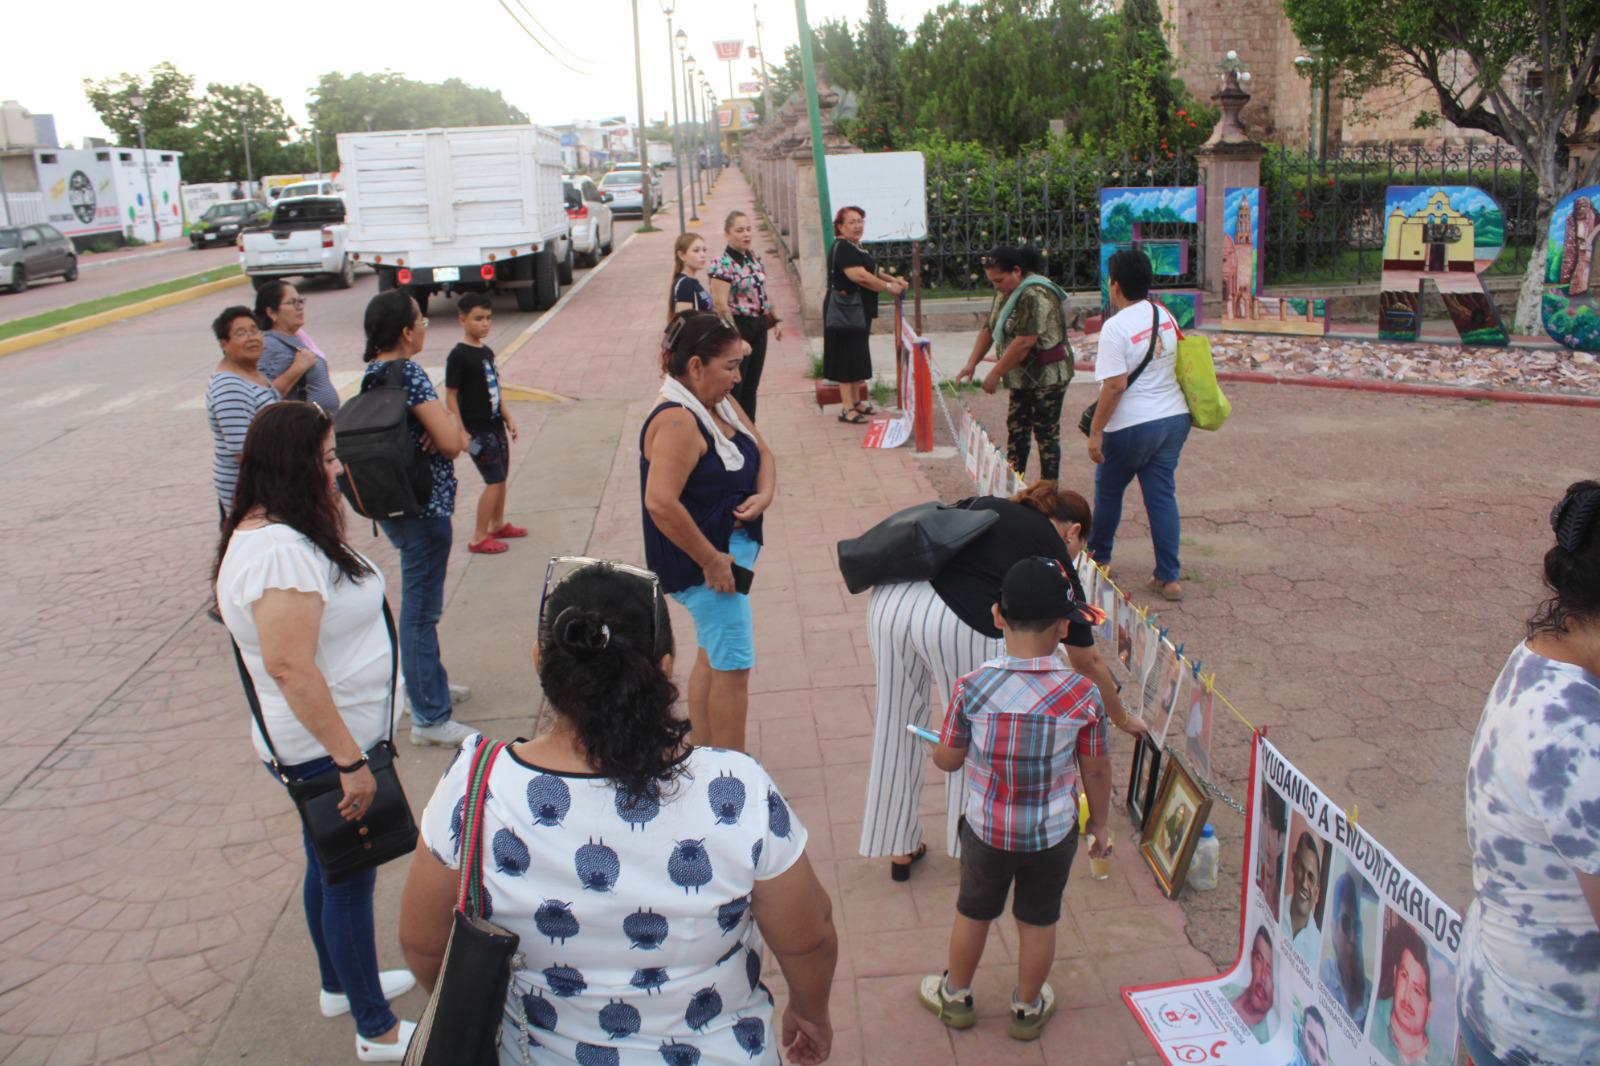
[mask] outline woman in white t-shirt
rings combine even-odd
[[[1175,374],[1178,329],[1170,313],[1147,298],[1154,273],[1144,252],[1127,248],[1114,254],[1107,263],[1111,301],[1116,313],[1102,325],[1095,363],[1100,391],[1088,441],[1088,455],[1095,464],[1095,521],[1087,548],[1100,565],[1109,565],[1126,487],[1136,477],[1140,483],[1155,551],[1155,569],[1148,587],[1171,602],[1182,599],[1179,556],[1180,526],[1175,474],[1192,419]],[[1151,348],[1154,334],[1154,353],[1142,371],[1137,370]]]
[[[505,747],[489,771],[482,829],[485,917],[521,937],[499,1033],[500,1066],[562,1062],[624,1066],[725,1066],[779,1063],[779,1041],[790,1063],[822,1063],[831,1048],[829,994],[838,950],[830,903],[805,853],[806,831],[759,762],[738,751],[688,745],[688,723],[673,714],[678,692],[671,679],[672,634],[664,600],[651,574],[587,559],[557,560],[541,604],[536,665],[554,722],[546,734]],[[420,820],[425,847],[414,856],[402,902],[399,938],[423,985],[437,981],[456,899],[468,772],[480,738],[473,736],[447,771]],[[773,997],[761,980],[763,944],[774,952],[789,990],[779,1033],[773,1030]]]
[[[292,780],[315,776],[337,766],[344,789],[339,811],[348,819],[360,818],[377,792],[364,752],[390,734],[392,648],[382,613],[386,583],[380,571],[344,541],[331,420],[311,402],[285,402],[264,408],[245,437],[233,509],[222,531],[216,583],[217,607],[248,668],[282,772]],[[410,989],[415,980],[405,969],[379,973],[373,919],[375,867],[328,884],[309,840],[303,898],[309,930],[321,973],[321,1013],[328,1018],[351,1011],[355,1020],[357,1056],[361,1061],[400,1061],[414,1025],[395,1018],[387,1000]],[[256,755],[266,762],[272,756],[258,728],[251,726]]]

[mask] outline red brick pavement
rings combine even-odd
[[[872,725],[873,669],[866,634],[866,596],[849,596],[836,569],[834,544],[902,507],[934,497],[928,463],[903,450],[862,450],[860,433],[813,406],[807,346],[797,329],[798,297],[761,232],[775,301],[790,330],[770,347],[759,406],[760,426],[778,462],[778,494],[769,516],[753,594],[758,662],[752,674],[750,749],[771,770],[810,832],[808,851],[833,899],[842,946],[834,1000],[837,1062],[1032,1062],[1116,1064],[1157,1059],[1118,997],[1119,986],[1216,972],[1210,961],[1183,939],[1183,910],[1161,896],[1131,847],[1122,846],[1110,881],[1076,878],[1068,891],[1053,980],[1062,1010],[1037,1046],[1008,1039],[1000,1022],[1015,975],[1015,932],[999,922],[976,983],[982,1022],[970,1033],[949,1033],[915,1002],[916,977],[942,970],[958,880],[956,861],[937,853],[919,866],[909,886],[891,883],[882,862],[857,855]],[[638,427],[654,403],[672,233],[637,236],[505,370],[505,379],[581,398],[637,397],[619,437],[589,553],[643,563],[637,464]],[[722,179],[701,216],[718,220],[735,207],[749,209],[751,194],[740,176],[731,172]],[[942,774],[929,767],[921,801],[930,840],[943,840]],[[675,624],[682,635],[693,631],[688,617],[673,605]],[[713,223],[702,228],[714,250],[719,247]]]

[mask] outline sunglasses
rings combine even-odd
[[[657,657],[663,654],[659,622],[661,611],[661,594],[658,578],[653,571],[628,564],[591,557],[575,556],[552,557],[548,562],[540,599],[537,620],[537,633],[545,633],[546,610],[551,594],[564,582],[578,572],[599,565],[606,565],[610,570],[648,582],[652,588],[651,643]]]

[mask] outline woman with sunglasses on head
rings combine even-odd
[[[483,821],[485,917],[521,937],[501,1024],[498,1061],[504,1066],[547,1061],[624,1064],[778,1064],[780,1040],[789,1063],[821,1063],[831,1051],[829,995],[838,949],[829,900],[805,854],[806,832],[761,764],[741,753],[689,745],[671,677],[673,635],[661,590],[650,573],[590,559],[557,559],[547,573],[534,660],[551,719],[548,732],[497,751],[486,775]],[[462,841],[461,813],[479,740],[475,736],[448,770],[420,819],[423,842],[413,860],[401,904],[399,939],[424,986],[436,983],[452,927]],[[763,942],[777,957],[789,994],[779,1033],[774,1033],[772,997],[760,979]]]
[[[702,236],[694,232],[684,232],[674,242],[674,270],[669,297],[668,323],[679,313],[688,312],[702,313],[711,311],[713,307],[712,299],[701,280],[708,261],[708,249]]]
[[[414,299],[401,288],[377,294],[367,305],[364,320],[367,366],[361,382],[362,392],[393,379],[390,365],[398,365],[408,396],[413,441],[430,456],[432,483],[431,495],[418,515],[378,521],[387,538],[399,550],[402,570],[402,603],[398,625],[402,667],[412,715],[411,742],[420,745],[457,746],[471,731],[452,719],[454,703],[464,702],[469,694],[465,687],[451,686],[441,658],[437,627],[443,608],[448,558],[453,538],[452,517],[457,485],[452,461],[469,446],[470,436],[437,393],[425,370],[413,359],[424,347],[428,323]]]
[[[264,333],[265,346],[260,364],[262,371],[285,398],[314,402],[330,413],[337,412],[341,400],[331,381],[325,357],[305,331],[305,300],[287,280],[275,279],[264,284],[257,290],[255,309],[257,323]]]
[[[878,315],[878,293],[886,293],[896,297],[908,287],[905,281],[890,276],[878,268],[876,260],[860,246],[864,228],[864,212],[860,207],[844,206],[836,212],[833,225],[835,237],[829,259],[827,292],[823,313],[826,320],[827,305],[839,297],[859,296],[864,319],[863,324],[829,328],[824,326],[823,377],[840,385],[842,405],[839,421],[851,424],[864,424],[874,409],[869,397],[869,387],[872,376],[869,336],[872,321]]]
[[[1600,480],[1572,483],[1549,517],[1555,540],[1543,556],[1543,580],[1549,595],[1526,623],[1526,638],[1512,651],[1487,699],[1472,746],[1465,786],[1467,834],[1476,894],[1461,931],[1456,994],[1462,1040],[1477,1066],[1535,1066],[1600,1062]]]
[[[256,418],[246,437],[235,496],[222,529],[215,572],[216,600],[225,625],[236,642],[255,689],[271,746],[258,727],[251,730],[257,756],[291,781],[314,778],[338,767],[343,793],[338,812],[352,822],[364,815],[378,790],[365,753],[389,735],[393,707],[391,643],[383,616],[385,581],[380,571],[345,542],[331,419],[311,403],[289,402],[271,405]],[[328,883],[309,835],[305,835],[304,910],[321,975],[320,1009],[324,1017],[353,1013],[358,1058],[363,1061],[400,1061],[415,1025],[395,1018],[388,1000],[412,988],[415,978],[406,970],[378,972],[373,910],[376,866]]]
[[[751,349],[741,368],[741,379],[734,392],[735,399],[754,421],[756,415],[757,394],[764,365],[769,329],[773,338],[782,341],[782,328],[767,291],[765,266],[753,250],[754,229],[750,216],[740,210],[727,215],[724,228],[727,244],[724,254],[710,266],[712,297],[717,315],[732,322]]]
[[[666,592],[690,610],[699,647],[689,683],[688,704],[695,744],[744,750],[750,668],[754,665],[753,625],[747,584],[762,542],[762,516],[774,498],[776,469],[772,452],[731,393],[738,383],[746,345],[736,330],[713,314],[682,314],[667,328],[662,357],[665,378],[657,406],[645,420],[640,437],[645,558]]]

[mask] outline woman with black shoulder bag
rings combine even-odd
[[[256,417],[246,437],[232,507],[222,527],[216,574],[217,607],[235,643],[235,653],[255,721],[252,736],[257,755],[289,790],[300,812],[307,860],[303,901],[321,976],[320,1010],[326,1018],[352,1012],[360,1061],[401,1061],[414,1024],[396,1019],[388,1002],[415,984],[408,970],[378,971],[372,902],[378,863],[413,850],[417,832],[393,766],[395,644],[382,572],[345,542],[331,419],[312,403],[288,402],[267,407]]]
[[[877,317],[879,292],[895,296],[906,291],[906,282],[889,276],[879,269],[875,259],[859,245],[864,233],[864,211],[857,206],[840,207],[834,218],[835,239],[829,256],[828,289],[824,305],[823,377],[839,384],[841,395],[840,422],[862,425],[873,411],[869,390],[872,373],[869,339],[871,320]]]

